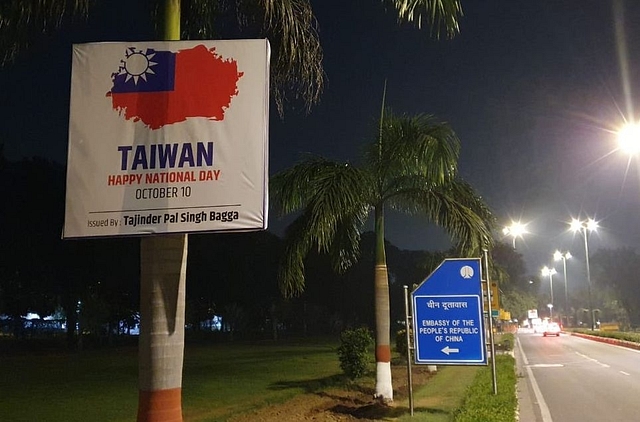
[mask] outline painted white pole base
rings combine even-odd
[[[375,398],[379,399],[385,402],[389,402],[393,401],[393,392],[391,372],[390,362],[378,362],[376,368],[376,387]]]

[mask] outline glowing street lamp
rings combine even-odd
[[[588,238],[588,233],[597,230],[599,224],[593,219],[590,218],[585,221],[574,219],[570,222],[570,227],[572,231],[580,233],[584,239],[585,257],[587,273],[588,295],[591,323],[591,329],[594,331],[595,327],[594,310],[593,310],[591,281],[589,259]]]
[[[630,155],[635,155],[640,153],[640,123],[629,123],[624,126],[618,133],[618,140],[619,148],[624,152]]]
[[[564,312],[567,317],[567,325],[569,321],[568,315],[569,315],[567,283],[568,283],[567,277],[567,273],[566,260],[572,257],[569,251],[563,252],[556,250],[553,256],[555,261],[562,260],[563,264],[564,285],[565,291],[565,307]]]
[[[553,309],[554,298],[553,293],[553,275],[557,274],[557,272],[554,268],[550,268],[546,266],[544,266],[541,272],[544,277],[548,276],[550,281],[550,285],[551,299],[549,306],[550,312],[550,319],[553,319],[553,313],[552,315]]]
[[[514,222],[512,221],[511,225],[504,227],[502,231],[505,236],[511,236],[513,239],[513,248],[516,249],[516,238],[522,237],[522,235],[527,233],[526,229],[526,225],[519,222]]]

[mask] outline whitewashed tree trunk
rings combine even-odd
[[[141,239],[141,289],[139,355],[139,387],[138,422],[182,422],[181,394],[184,347],[186,271],[187,263],[188,238],[186,234],[176,235],[150,236]]]
[[[388,274],[386,265],[376,265],[375,270],[375,304],[376,326],[376,379],[375,396],[383,401],[388,402],[393,400],[393,393],[391,369],[390,363],[391,359],[390,336],[390,312],[389,297]]]

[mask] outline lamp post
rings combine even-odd
[[[520,222],[516,222],[512,221],[511,225],[504,227],[502,231],[505,236],[511,236],[513,239],[512,244],[514,249],[516,249],[516,237],[522,237],[523,234],[527,233],[526,229],[526,225]]]
[[[567,279],[567,273],[566,260],[571,258],[571,255],[569,251],[563,252],[556,250],[554,254],[554,261],[562,260],[563,264],[564,285],[565,291],[565,307],[564,312],[567,319],[567,326],[569,322],[568,292],[567,285],[568,282]]]
[[[572,231],[580,233],[584,238],[585,258],[587,274],[588,294],[588,306],[589,306],[591,329],[594,330],[595,326],[594,312],[592,300],[592,292],[590,271],[588,241],[588,233],[597,229],[598,225],[594,219],[589,218],[585,221],[581,221],[574,218],[570,224]]]
[[[554,301],[553,288],[553,275],[557,273],[557,271],[553,268],[549,268],[545,265],[542,269],[542,275],[546,277],[547,276],[549,277],[550,283],[550,295],[551,301],[549,305],[548,306],[550,310],[550,318],[552,321],[553,317],[553,305]]]

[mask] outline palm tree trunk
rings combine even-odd
[[[139,348],[139,389],[138,422],[182,422],[181,393],[184,346],[186,267],[187,255],[187,235],[169,235],[143,238],[141,242],[141,314]]]
[[[386,256],[384,242],[384,208],[381,203],[375,207],[376,256],[375,273],[374,277],[375,283],[375,307],[376,329],[376,379],[375,396],[384,401],[393,401],[393,391],[390,362],[391,358],[390,339],[390,315],[389,294],[388,275],[386,261]]]
[[[182,422],[181,386],[184,350],[185,302],[188,239],[186,234],[176,235],[154,236],[144,237],[141,241],[141,291],[139,355],[139,397],[137,422]],[[180,0],[165,0],[164,19],[165,40],[176,40],[180,38]]]

